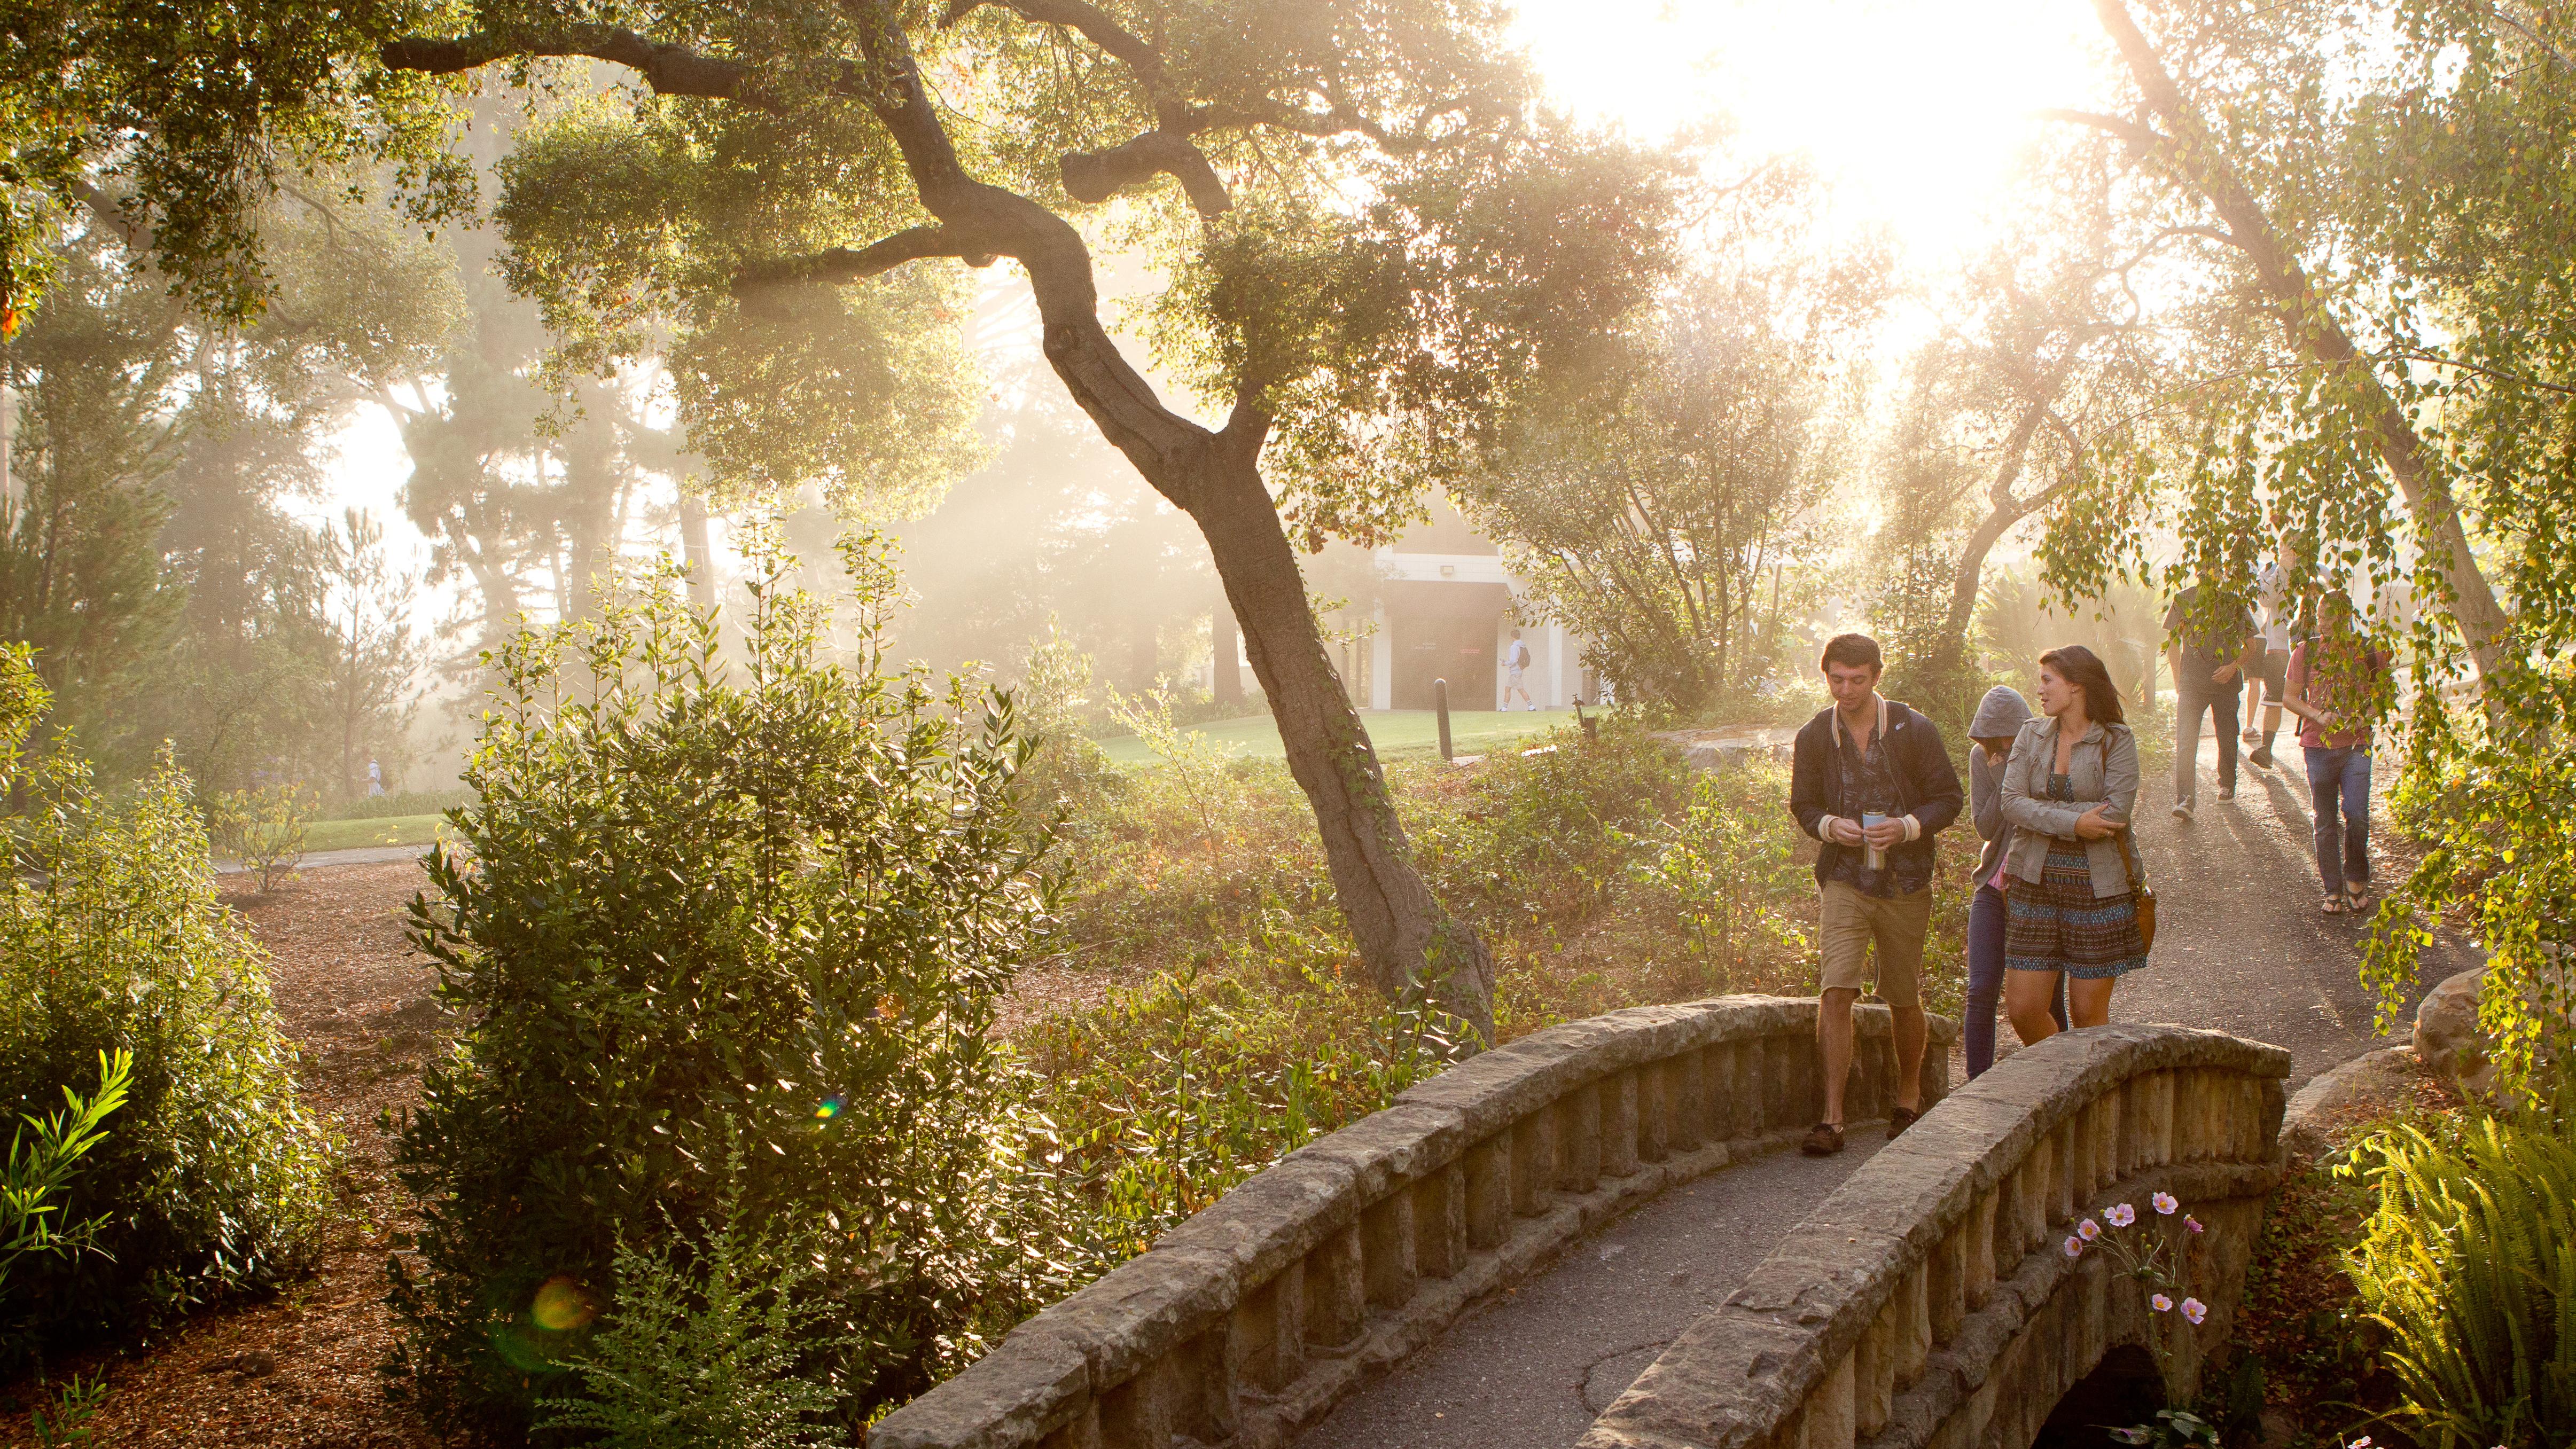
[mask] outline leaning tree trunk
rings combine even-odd
[[[2095,0],[2095,8],[2140,89],[2147,108],[2172,132],[2168,137],[2130,137],[2132,144],[2165,160],[2226,222],[2227,240],[2247,256],[2259,287],[2296,348],[2321,365],[2346,371],[2360,387],[2367,426],[2451,597],[2447,602],[2491,704],[2496,676],[2514,664],[2508,646],[2508,622],[2471,549],[2455,495],[2426,459],[2430,450],[2382,381],[2311,285],[2293,248],[2248,186],[2231,169],[2122,0]]]
[[[1418,872],[1379,763],[1339,678],[1312,612],[1294,551],[1255,463],[1256,443],[1208,450],[1205,469],[1188,490],[1196,502],[1190,511],[1206,538],[1256,676],[1278,726],[1292,774],[1310,800],[1339,902],[1374,985],[1395,1000],[1417,991],[1488,1044],[1493,1040],[1491,956],[1475,932],[1446,914]]]

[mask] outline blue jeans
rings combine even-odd
[[[2369,749],[2365,746],[2345,749],[2305,748],[2306,770],[2311,787],[2315,854],[2323,889],[2330,894],[2343,891],[2348,883],[2367,883],[2371,877],[2367,844],[2372,762]]]
[[[1998,1007],[2002,997],[2006,972],[2007,904],[2003,894],[1990,884],[1980,884],[1972,901],[1967,947],[1968,977],[1963,1032],[1968,1077],[1972,1079],[1991,1067],[1995,1055]],[[2069,1028],[2065,979],[2061,974],[2052,1012],[2061,1031]]]

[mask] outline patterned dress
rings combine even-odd
[[[2139,927],[2133,894],[2097,898],[2083,841],[2051,836],[2040,882],[2012,878],[2006,893],[2008,913],[2006,964],[2012,970],[2059,972],[2081,979],[2114,977],[2147,965],[2147,952]],[[2052,774],[2045,799],[2074,803],[2070,776]]]

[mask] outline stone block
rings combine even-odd
[[[1552,1187],[1575,1194],[1589,1194],[1598,1184],[1602,1166],[1602,1091],[1600,1083],[1588,1083],[1571,1091],[1557,1102],[1553,1111],[1555,1154]]]
[[[1555,1109],[1552,1105],[1533,1112],[1512,1126],[1509,1153],[1510,1201],[1513,1212],[1520,1216],[1536,1216],[1548,1210],[1555,1169]]]
[[[1292,1157],[1253,1177],[1158,1239],[1153,1252],[1198,1252],[1232,1259],[1238,1286],[1266,1279],[1301,1260],[1319,1241],[1355,1219],[1360,1205],[1356,1171],[1346,1162],[1325,1154],[1299,1158]]]
[[[1365,1319],[1367,1288],[1364,1273],[1364,1254],[1359,1227],[1354,1224],[1330,1236],[1305,1258],[1304,1273],[1305,1330],[1307,1345],[1321,1349],[1339,1349],[1358,1337]]]
[[[1639,1100],[1641,1072],[1633,1069],[1616,1073],[1597,1085],[1599,1113],[1600,1173],[1612,1177],[1628,1177],[1637,1171],[1640,1161]]]
[[[1379,1202],[1397,1188],[1459,1157],[1474,1138],[1466,1128],[1464,1115],[1455,1110],[1411,1102],[1381,1110],[1288,1154],[1282,1162],[1333,1161],[1349,1167],[1354,1175],[1354,1191],[1362,1203]]]
[[[1002,1346],[935,1388],[892,1412],[871,1429],[870,1444],[881,1449],[998,1449],[1037,1442],[1048,1430],[1077,1415],[1091,1400],[1090,1362],[1080,1341],[1057,1326],[1033,1320],[1012,1331]]]
[[[1487,1249],[1499,1246],[1510,1233],[1513,1214],[1513,1135],[1508,1129],[1470,1148],[1464,1160],[1466,1234],[1470,1248]]]
[[[1253,1288],[1235,1307],[1227,1350],[1228,1373],[1236,1382],[1261,1392],[1274,1394],[1286,1388],[1303,1370],[1305,1362],[1304,1267],[1300,1264]]]
[[[1360,1239],[1367,1303],[1390,1310],[1401,1307],[1411,1297],[1416,1286],[1414,1196],[1409,1183],[1362,1211]]]
[[[1413,1254],[1416,1271],[1423,1277],[1445,1279],[1454,1276],[1465,1264],[1467,1249],[1467,1172],[1463,1163],[1455,1162],[1417,1182],[1412,1189]]]

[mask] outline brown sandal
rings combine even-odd
[[[1897,1106],[1892,1108],[1888,1120],[1887,1135],[1890,1140],[1894,1139],[1922,1118],[1919,1110]]]
[[[1834,1124],[1818,1123],[1808,1132],[1801,1145],[1802,1153],[1811,1156],[1830,1156],[1842,1152],[1845,1147],[1845,1138],[1842,1128]]]

